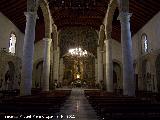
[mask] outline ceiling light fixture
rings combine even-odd
[[[79,57],[83,56],[87,56],[88,54],[89,53],[85,50],[81,50],[83,49],[79,47],[77,48],[75,48],[69,49],[69,53],[73,56],[81,56]]]

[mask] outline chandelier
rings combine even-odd
[[[69,49],[69,53],[73,56],[80,56],[81,57],[89,55],[87,54],[89,53],[85,50],[83,50],[79,47],[77,48],[75,48]]]

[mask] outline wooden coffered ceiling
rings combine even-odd
[[[48,0],[51,13],[55,23],[59,29],[63,28],[67,26],[89,26],[98,30],[103,21],[104,17],[106,13],[109,1],[110,0]],[[131,28],[132,36],[149,21],[154,15],[160,11],[160,0],[130,0],[130,5],[129,3],[130,11],[133,14],[131,18]],[[26,20],[24,14],[27,8],[26,3],[27,0],[0,0],[0,11],[6,16],[24,33]],[[112,37],[117,40],[120,41],[120,23],[117,19],[118,14],[119,14],[118,10],[116,10],[114,15],[113,22],[113,28]],[[38,24],[36,30],[38,35],[37,39],[43,38],[44,32],[44,24],[43,15],[41,14],[41,10],[39,10],[39,19],[37,23]]]

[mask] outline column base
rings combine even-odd
[[[31,89],[29,90],[20,90],[20,96],[24,96],[31,95]]]

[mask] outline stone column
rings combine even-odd
[[[108,39],[103,42],[105,42],[106,52],[106,88],[107,92],[113,92],[113,69],[112,54],[112,45],[111,41],[112,43],[111,39]]]
[[[97,71],[98,67],[97,60],[95,57],[95,79],[97,83],[98,77],[98,69]]]
[[[150,63],[151,67],[150,65],[151,73],[151,78],[150,78],[152,86],[152,92],[158,92],[158,90],[157,86],[158,88],[157,84],[157,80],[155,79],[156,75],[156,69],[155,65],[157,57],[158,56],[154,54],[152,50],[152,53],[150,53],[151,57],[150,55],[150,61],[151,59]]]
[[[56,50],[54,50],[54,67],[53,65],[54,69],[54,73],[53,78],[54,76],[54,81],[57,80],[58,82],[59,78],[59,48],[58,46]]]
[[[43,68],[43,77],[41,87],[42,85],[42,91],[49,91],[49,83],[50,69],[50,51],[52,39],[48,38],[43,38],[44,44],[44,53]]]
[[[32,77],[33,61],[34,47],[35,33],[35,29],[37,16],[36,12],[27,12],[25,13],[26,19],[26,24],[24,40],[23,49],[22,66],[22,70],[21,72],[22,78],[20,86],[20,94],[21,96],[26,95],[31,95],[32,81]]]
[[[50,79],[49,84],[50,90],[53,90],[53,60],[50,64],[50,78],[49,76]],[[53,55],[53,52],[52,53]]]
[[[60,68],[59,73],[59,79],[61,83],[63,81],[64,69],[63,58],[61,58],[60,61],[59,70]]]
[[[142,60],[143,62],[142,55],[142,46],[141,35],[139,34],[137,35],[139,36],[137,41],[138,45],[137,43],[138,47],[138,57],[137,61],[138,73],[138,82],[137,80],[138,84],[138,90],[144,90],[144,85],[142,77]],[[135,82],[136,82],[136,81],[135,80]]]
[[[121,39],[122,51],[122,55],[123,71],[123,93],[124,95],[133,96],[135,95],[135,89],[134,74],[133,63],[132,48],[132,44],[130,28],[130,19],[131,15],[130,13],[121,11],[118,18],[120,20],[121,26]]]
[[[98,81],[96,82],[100,83],[100,81],[103,81],[103,53],[104,52],[100,51],[100,47],[97,47],[97,52],[98,66]]]

